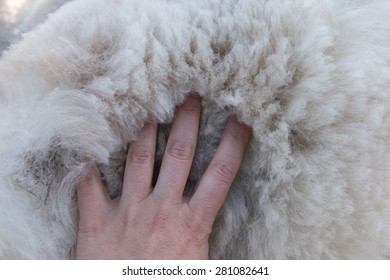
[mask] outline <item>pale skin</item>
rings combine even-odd
[[[201,109],[200,99],[195,95],[190,95],[183,104],[178,107],[166,148],[157,182],[152,189],[152,181],[157,129],[156,124],[148,124],[143,127],[137,139],[129,145],[126,163],[122,195],[112,200],[104,187],[98,170],[92,166],[82,179],[77,188],[78,202],[80,216],[76,254],[76,259],[209,259],[209,238],[213,224],[240,166],[244,151],[250,135],[250,129],[240,123],[234,118],[230,119],[218,148],[210,164],[198,183],[194,194],[190,197],[184,197],[183,193],[192,163],[196,147]]]

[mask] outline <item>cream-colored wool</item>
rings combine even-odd
[[[254,131],[240,171],[215,224],[210,243],[210,257],[218,259],[320,259],[390,258],[390,2],[386,0],[272,0],[199,0],[195,1],[173,0],[77,0],[67,4],[4,53],[0,62],[0,258],[60,259],[73,258],[77,231],[77,215],[75,187],[88,161],[97,162],[112,197],[119,195],[127,143],[135,138],[144,123],[151,120],[161,122],[156,166],[160,161],[175,108],[191,90],[202,96],[203,109],[199,141],[195,160],[188,183],[189,190],[208,165],[229,116],[235,114]]]

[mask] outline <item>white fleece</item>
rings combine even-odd
[[[154,120],[161,123],[158,142],[157,165],[160,161],[175,108],[191,90],[202,96],[203,108],[199,141],[188,184],[190,190],[208,165],[229,116],[235,114],[253,129],[253,136],[247,149],[242,166],[215,224],[210,241],[210,257],[217,259],[372,259],[390,258],[390,2],[386,0],[272,0],[196,0],[76,0],[65,5],[44,23],[25,35],[23,40],[3,54],[0,63],[0,240],[0,258],[58,259],[73,258],[77,231],[76,184],[88,161],[97,162],[112,197],[120,194],[127,142],[135,139],[139,130],[146,121]]]

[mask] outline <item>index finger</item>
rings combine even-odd
[[[238,171],[242,160],[246,145],[247,145],[251,132],[250,128],[238,122],[235,118],[231,118],[228,123],[221,141],[213,158],[209,166],[201,178],[195,193],[189,202],[189,208],[199,217],[208,223],[213,224],[216,216],[224,201]]]

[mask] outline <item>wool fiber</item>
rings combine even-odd
[[[154,121],[160,124],[156,157],[156,168],[160,162],[176,107],[193,91],[201,95],[203,108],[197,150],[187,185],[189,193],[207,167],[218,144],[229,116],[235,115],[253,130],[240,170],[214,225],[210,241],[210,257],[214,259],[382,259],[390,257],[390,4],[388,0],[215,0],[148,0],[76,0],[66,4],[4,52],[0,60],[0,241],[0,259],[74,259],[78,217],[75,187],[90,161],[96,164],[112,197],[120,196],[127,144],[135,139],[141,127],[147,122]]]

